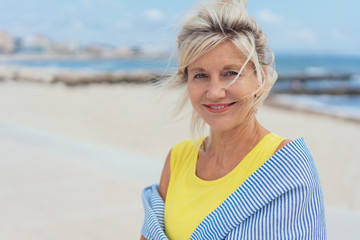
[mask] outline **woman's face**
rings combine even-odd
[[[254,100],[254,92],[258,87],[257,79],[252,67],[252,63],[248,63],[237,80],[232,85],[228,86],[237,76],[247,58],[231,43],[226,41],[220,44],[213,49],[202,56],[196,61],[188,66],[188,93],[193,106],[195,110],[204,121],[211,127],[212,131],[224,131],[233,129],[241,125],[245,120],[251,109],[251,105]]]

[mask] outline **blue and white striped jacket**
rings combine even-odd
[[[253,239],[312,239],[326,239],[326,230],[323,197],[318,174],[311,155],[302,138],[288,144],[271,157],[216,209],[212,212],[197,226],[190,239]],[[164,203],[158,192],[157,185],[152,185],[144,189],[142,194],[145,213],[145,221],[141,232],[144,237],[150,240],[167,239],[164,228]]]

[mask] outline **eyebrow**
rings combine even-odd
[[[240,70],[241,68],[241,66],[232,64],[228,65],[225,65],[223,68],[223,70],[235,69]],[[206,72],[206,70],[204,68],[200,67],[196,67],[192,69],[189,69],[189,73],[192,72]]]
[[[206,71],[206,70],[200,67],[198,68],[194,68],[189,70],[189,74],[191,72],[202,72]]]
[[[226,67],[225,65],[223,69],[225,70],[232,69],[236,69],[240,70],[242,67],[243,66],[235,65],[226,65]]]

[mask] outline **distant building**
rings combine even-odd
[[[14,52],[14,51],[16,47],[15,39],[7,33],[5,32],[0,32],[0,53],[10,53]]]
[[[146,44],[147,45],[136,46],[132,48],[133,51],[135,56],[137,57],[144,58],[166,58],[170,57],[170,50],[165,46],[154,45]]]
[[[143,54],[143,50],[141,46],[133,46],[132,48],[131,46],[131,51],[132,51],[134,56],[141,56]]]
[[[87,46],[83,48],[83,53],[90,55],[94,57],[106,57],[111,56],[114,50],[114,47],[110,45],[104,44],[98,43],[100,44],[95,44],[87,45]]]
[[[80,44],[76,43],[77,42],[74,42],[70,43],[54,43],[52,46],[52,53],[63,55],[73,55],[78,54],[81,52],[81,48]]]
[[[112,56],[116,58],[130,58],[134,56],[134,53],[132,49],[127,47],[117,47],[117,49],[116,47],[112,53]]]
[[[26,37],[23,39],[22,40],[21,46],[19,50],[20,52],[33,53],[43,53],[51,51],[52,47],[52,41],[48,37],[38,34],[34,34],[36,35],[31,35]]]

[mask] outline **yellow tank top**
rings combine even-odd
[[[165,202],[165,208],[164,217],[166,234],[170,240],[182,240],[189,239],[191,235],[196,228],[207,215],[214,210],[231,194],[252,174],[264,163],[272,156],[279,145],[285,139],[270,132],[258,143],[230,173],[218,179],[210,181],[203,180],[196,176],[196,164],[198,156],[198,149],[194,144],[192,140],[186,140],[177,144],[172,148],[170,161],[171,175]],[[204,139],[198,139],[199,146]]]

